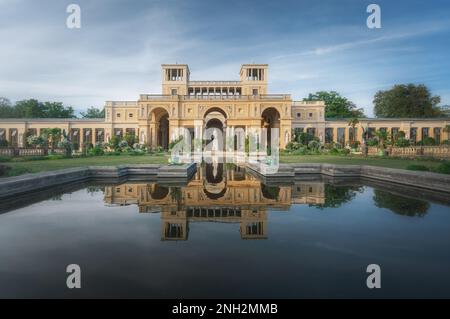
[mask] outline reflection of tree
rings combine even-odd
[[[390,193],[385,191],[379,190],[374,190],[374,196],[373,198],[376,206],[380,208],[386,208],[393,212],[397,214],[409,216],[415,216],[422,217],[426,215],[430,206],[428,202],[421,200],[401,196]]]
[[[351,201],[355,197],[357,193],[362,191],[362,186],[337,186],[329,184],[325,184],[324,191],[325,199],[323,204],[317,204],[309,205],[316,207],[320,209],[327,208],[338,208],[343,204]]]
[[[53,196],[50,198],[50,200],[55,201],[61,201],[62,199],[62,194],[58,194]]]
[[[277,200],[279,195],[280,189],[279,187],[273,186],[267,186],[263,184],[261,184],[261,190],[264,197],[268,199]]]
[[[98,186],[88,186],[86,189],[86,190],[88,194],[93,195],[98,192],[104,192],[104,187]]]

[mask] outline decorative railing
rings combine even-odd
[[[263,100],[289,100],[291,98],[290,95],[286,94],[270,94],[266,95],[259,95],[259,98]]]
[[[135,101],[107,101],[106,104],[106,106],[119,107],[128,107],[137,106],[137,102]]]
[[[140,94],[140,101],[163,100],[217,100],[278,100],[288,100],[291,98],[290,95],[280,94],[258,95],[216,95],[212,94],[210,95],[206,94],[186,95],[162,95],[144,94]]]
[[[176,99],[179,97],[176,95],[167,95],[149,94],[141,94],[140,96],[140,100],[169,100]]]
[[[48,155],[51,150],[46,149],[42,148],[21,148],[9,147],[7,148],[0,148],[0,156],[10,157],[31,156],[44,156]],[[65,150],[63,149],[58,149],[53,149],[53,153],[58,154],[65,154]]]
[[[224,86],[231,85],[239,85],[242,83],[239,81],[189,81],[189,85],[197,86],[200,85],[226,85]]]
[[[442,145],[440,146],[420,146],[398,147],[388,147],[386,150],[388,155],[394,157],[399,157],[414,158],[425,157],[441,159],[450,159],[450,145]],[[368,155],[379,155],[380,149],[376,147],[368,147]]]

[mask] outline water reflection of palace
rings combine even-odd
[[[245,173],[245,169],[238,167],[227,167],[223,164],[208,164],[199,168],[194,176],[187,186],[179,187],[165,187],[157,184],[137,183],[127,183],[115,186],[105,187],[105,203],[116,205],[123,205],[136,204],[139,208],[139,212],[144,213],[161,212],[161,234],[163,240],[187,240],[190,222],[210,222],[239,223],[241,238],[246,239],[263,239],[267,237],[267,209],[286,211],[289,210],[291,204],[302,203],[319,204],[324,202],[324,184],[319,182],[310,182],[298,184],[291,186],[278,186],[272,187],[262,184],[257,178]]]

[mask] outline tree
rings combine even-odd
[[[381,190],[375,189],[373,199],[376,206],[380,208],[387,208],[392,212],[401,215],[415,217],[413,216],[422,217],[426,215],[431,205],[427,202],[419,199],[413,198],[405,197]]]
[[[357,117],[350,119],[348,123],[348,126],[352,127],[353,136],[352,137],[352,141],[350,142],[354,142],[354,140],[356,140],[355,132],[355,128],[358,123],[359,125],[359,121]]]
[[[362,109],[358,109],[354,103],[343,97],[338,93],[334,91],[326,92],[328,91],[320,91],[313,94],[310,93],[308,97],[303,99],[306,101],[325,101],[325,118],[344,118],[363,117],[365,116]]]
[[[42,107],[42,103],[35,99],[27,99],[29,100],[24,100],[16,102],[15,107],[14,105],[16,116],[19,118],[43,118],[44,116],[43,108]]]
[[[440,96],[432,96],[428,88],[424,85],[407,84],[405,85],[395,85],[392,89],[385,91],[378,91],[375,95],[373,103],[374,103],[374,112],[377,117],[393,118],[395,117],[414,118],[412,117],[421,118],[444,116],[438,105],[440,102]]]
[[[386,146],[386,142],[388,138],[388,133],[384,130],[379,130],[375,132],[375,134],[378,140],[378,145],[380,149],[384,150]]]
[[[32,135],[27,137],[27,144],[32,146],[36,148],[37,147],[41,147],[45,145],[45,141],[43,137],[42,136]]]
[[[312,204],[309,206],[315,207],[319,209],[331,208],[335,208],[339,207],[343,204],[351,201],[355,198],[358,193],[362,191],[362,187],[358,185],[356,186],[339,186],[331,184],[325,184],[324,192],[325,198],[324,203],[320,204]]]
[[[40,102],[36,99],[23,100],[16,102],[14,106],[11,105],[10,101],[4,98],[0,98],[0,118],[10,118],[14,117],[19,118],[74,118],[75,116],[73,108],[69,106],[68,107],[64,106],[61,102]]]
[[[43,117],[48,118],[74,118],[75,116],[73,108],[71,106],[65,107],[62,102],[44,102],[43,104],[42,102]]]
[[[11,103],[9,99],[2,97],[0,97],[0,118],[10,118],[15,117],[15,112],[14,108]]]
[[[61,129],[57,128],[50,128],[48,129],[42,129],[41,131],[41,135],[47,142],[50,146],[52,151],[52,153],[57,143],[61,141],[62,133]]]
[[[105,112],[104,108],[102,109],[101,110],[92,106],[89,108],[88,108],[86,112],[82,112],[80,113],[83,118],[104,118],[105,116]]]

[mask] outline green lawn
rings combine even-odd
[[[102,156],[78,158],[37,160],[15,162],[15,161],[0,163],[0,164],[12,167],[8,172],[7,176],[14,176],[29,173],[62,169],[66,168],[90,166],[113,166],[127,164],[163,164],[167,163],[167,156],[159,156],[151,155],[139,156],[122,155],[118,156]],[[304,155],[302,156],[280,156],[281,163],[323,163],[338,164],[369,165],[394,168],[406,169],[406,167],[413,164],[418,165],[423,165],[429,168],[436,168],[442,162],[435,160],[420,160],[404,159],[388,158],[352,156],[312,155]]]
[[[139,156],[121,155],[119,156],[104,156],[86,157],[78,158],[56,159],[38,160],[18,162],[10,162],[0,163],[11,167],[11,170],[8,172],[8,176],[14,176],[26,173],[30,173],[68,168],[90,166],[112,166],[128,164],[167,164],[167,157],[162,155],[158,156],[151,155]]]
[[[416,159],[385,158],[377,157],[369,157],[365,158],[361,156],[353,156],[315,155],[300,155],[294,156],[281,156],[280,159],[281,163],[322,163],[337,164],[360,165],[368,165],[385,167],[403,169],[410,165],[424,165],[430,168],[435,168],[440,165],[441,161],[436,160]]]

